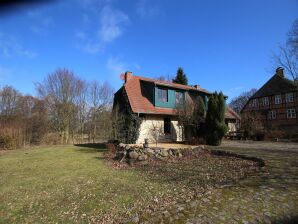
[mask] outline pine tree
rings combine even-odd
[[[188,85],[188,80],[185,73],[184,74],[183,68],[179,67],[177,71],[175,79],[171,80],[175,83],[184,85]]]
[[[225,116],[225,100],[223,95],[220,91],[219,95],[216,91],[210,98],[208,104],[208,109],[206,117],[206,140],[207,144],[212,145],[220,145],[222,139],[227,131],[227,127],[224,120]]]

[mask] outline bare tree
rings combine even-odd
[[[285,69],[294,81],[298,80],[298,68],[297,57],[289,46],[285,45],[286,46],[279,46],[279,52],[278,54],[274,54],[273,58],[275,62],[277,65],[282,67],[285,68]]]
[[[206,109],[202,97],[198,96],[192,98],[186,98],[186,100],[184,100],[177,104],[177,109],[178,123],[181,129],[185,133],[181,133],[180,139],[184,139],[181,137],[185,137],[189,142],[192,138],[194,141],[194,139],[198,140],[200,136],[200,130],[205,119],[206,113]]]
[[[149,129],[149,134],[150,136],[154,141],[156,145],[156,147],[160,139],[163,135],[164,134],[163,132],[163,128],[161,124],[157,122],[152,121],[150,126]]]
[[[98,124],[97,124],[103,112],[107,109],[111,110],[111,106],[113,95],[113,90],[111,86],[107,83],[101,84],[96,81],[93,81],[90,85],[89,93],[90,105],[91,128],[91,138],[93,142],[94,143],[96,139],[97,133]],[[104,131],[106,130],[102,130],[100,131]]]
[[[295,55],[298,60],[298,19],[296,19],[293,24],[291,29],[288,34],[288,37],[287,44],[291,46],[291,49]]]
[[[257,89],[254,88],[246,92],[243,92],[238,96],[232,99],[229,105],[233,110],[239,114],[250,98],[256,93]]]
[[[21,94],[11,86],[4,86],[0,91],[0,114],[3,116],[11,116],[16,114],[18,101],[19,101]]]
[[[75,101],[77,86],[77,82],[78,78],[70,71],[66,69],[58,69],[53,73],[49,74],[42,83],[38,83],[37,88],[39,95],[46,101],[50,114],[53,125],[60,134],[61,136],[61,143],[68,143],[69,141],[70,128],[73,117]]]
[[[173,77],[170,77],[170,75],[165,76],[167,75],[159,75],[161,76],[157,76],[155,79],[162,81],[169,82],[167,83],[172,83]]]
[[[77,131],[79,135],[79,142],[82,143],[83,143],[84,139],[84,133],[85,125],[87,121],[87,116],[88,106],[87,102],[88,92],[88,85],[85,81],[78,79],[76,85],[76,93],[75,102],[77,110],[77,113],[76,113],[78,120],[78,124]]]
[[[295,82],[296,81],[298,80],[298,19],[296,19],[293,24],[291,29],[288,34],[288,39],[286,44],[282,45],[279,46],[279,51],[278,53],[273,55],[273,59],[276,65],[279,66],[284,67],[287,72]]]

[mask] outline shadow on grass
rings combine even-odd
[[[297,224],[298,222],[298,215],[294,216],[293,216],[289,218],[287,218],[276,220],[273,221],[272,224],[280,224],[278,223],[287,224]]]
[[[88,143],[84,144],[75,144],[73,145],[79,147],[78,150],[82,152],[91,153],[101,152],[105,152],[107,151],[105,143]]]

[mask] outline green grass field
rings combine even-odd
[[[43,147],[27,150],[15,150],[0,154],[0,223],[71,223],[75,222],[86,223],[120,222],[133,215],[142,209],[148,211],[162,205],[191,194],[194,187],[202,188],[208,185],[208,180],[213,186],[217,181],[221,183],[218,177],[223,177],[221,181],[225,182],[235,177],[239,167],[245,168],[249,164],[224,158],[211,158],[186,162],[179,165],[177,163],[148,168],[115,169],[106,162],[103,157],[104,148],[90,148],[71,146],[57,146],[53,147]],[[220,172],[228,175],[220,175]]]
[[[65,146],[61,147],[49,147],[40,149],[11,151],[0,157],[0,223],[17,222],[71,222],[75,221],[84,222],[94,222],[104,220],[108,221],[110,218],[117,219],[117,215],[121,215],[121,213],[129,213],[129,209],[132,208],[136,198],[141,199],[140,195],[140,189],[145,188],[147,184],[144,180],[140,179],[136,172],[121,170],[115,170],[105,164],[102,159],[101,149],[80,148],[73,146]],[[162,185],[158,184],[150,183],[155,191],[162,191]],[[150,194],[144,194],[143,201],[149,198]]]

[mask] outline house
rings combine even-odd
[[[124,76],[124,84],[115,94],[113,107],[123,104],[124,100],[122,97],[122,92],[124,91],[130,105],[131,111],[143,119],[140,126],[138,139],[135,143],[143,143],[145,139],[149,139],[152,143],[152,127],[159,127],[161,130],[159,141],[167,142],[178,141],[184,141],[184,131],[182,126],[178,124],[177,105],[182,101],[188,101],[192,102],[197,96],[201,96],[207,109],[208,99],[211,93],[197,85],[191,86],[183,85],[134,75],[130,72],[126,72]],[[230,120],[232,120],[233,113],[228,114],[232,116]]]
[[[298,133],[298,118],[297,114],[298,108],[298,98],[297,83],[288,79],[284,75],[283,68],[280,67],[276,69],[276,73],[250,98],[246,105],[243,108],[241,112],[242,122],[243,124],[249,122],[255,122],[259,128],[263,131],[266,136],[271,137],[290,137]]]
[[[225,122],[228,128],[228,132],[235,132],[239,130],[240,129],[240,125],[241,117],[230,107],[228,105],[225,114]]]

